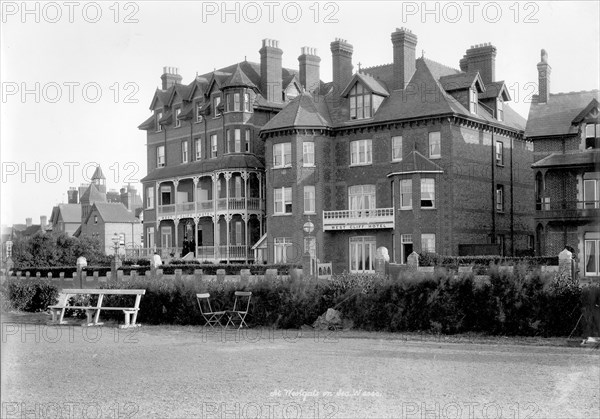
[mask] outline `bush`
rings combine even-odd
[[[558,256],[551,256],[533,257],[529,256],[517,257],[506,257],[493,255],[489,256],[450,256],[440,255],[433,253],[423,253],[419,255],[419,266],[434,266],[447,268],[457,270],[459,266],[464,265],[484,266],[493,265],[507,265],[514,266],[523,264],[533,268],[542,265],[549,265],[558,266]]]
[[[49,280],[39,279],[24,279],[8,278],[3,290],[7,302],[9,302],[11,308],[20,311],[35,312],[47,310],[48,306],[56,303],[58,292],[57,288]]]

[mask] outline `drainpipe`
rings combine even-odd
[[[495,167],[496,163],[495,158],[495,153],[494,132],[489,123],[487,125],[491,130],[491,184],[492,206],[491,213],[492,217],[491,238],[491,244],[496,244],[496,201],[495,203],[496,196],[495,173]]]
[[[510,224],[511,249],[511,256],[515,257],[514,234],[514,177],[513,154],[514,139],[511,135],[510,140],[510,163],[511,167],[510,172]]]

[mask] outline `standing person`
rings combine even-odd
[[[189,251],[192,252],[194,257],[195,257],[196,245],[196,243],[193,237],[192,238],[190,242]]]
[[[187,238],[187,235],[184,236],[183,244],[183,248],[181,253],[181,257],[183,257],[190,251],[189,248],[189,242]]]
[[[155,251],[155,253],[153,257],[153,268],[156,269],[157,269],[162,266],[162,262],[161,257],[158,252],[159,251]]]

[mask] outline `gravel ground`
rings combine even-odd
[[[600,350],[564,347],[564,339],[502,339],[459,336],[443,338],[428,336],[359,332],[332,332],[260,330],[213,332],[197,327],[144,326],[134,330],[123,330],[112,327],[46,326],[47,315],[2,316],[2,417],[88,417],[119,418],[138,417],[173,418],[314,417],[489,418],[511,418],[600,417]]]

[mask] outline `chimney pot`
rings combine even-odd
[[[352,60],[353,46],[345,40],[337,37],[336,40],[330,44],[330,48],[332,55],[332,68],[334,91],[338,96],[351,80],[353,72]]]
[[[266,38],[262,42],[262,47],[259,51],[261,59],[260,65],[261,67],[261,73],[260,90],[264,97],[269,101],[278,103],[282,102],[282,57],[283,51],[279,47],[278,41]]]
[[[304,88],[307,91],[311,93],[318,92],[320,85],[320,63],[321,59],[317,55],[317,50],[318,49],[306,46],[301,48],[301,54],[298,58],[299,64],[299,78],[300,83]]]
[[[538,72],[538,103],[546,103],[549,101],[550,89],[550,85],[551,67],[548,62],[548,54],[543,48],[541,51],[541,62],[537,64]]]
[[[476,44],[468,49],[463,57],[460,61],[460,67],[462,71],[468,71],[470,72],[479,71],[481,78],[485,85],[495,81],[495,64],[496,48],[489,42],[487,43]]]
[[[404,89],[405,85],[410,81],[416,69],[416,57],[415,53],[417,42],[417,36],[411,33],[408,29],[402,28],[401,30],[397,30],[391,34],[391,39],[393,46],[393,89]]]

